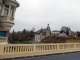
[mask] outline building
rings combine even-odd
[[[56,30],[54,30],[53,32],[52,30],[52,35],[54,35],[55,36],[60,34],[60,31]]]
[[[40,42],[41,38],[40,39],[40,34],[36,34],[35,37],[35,41]]]
[[[71,35],[71,29],[68,27],[62,26],[61,30],[61,34],[63,32],[64,33],[68,36]]]
[[[11,28],[12,26],[13,28],[14,23],[14,19],[16,8],[19,7],[19,3],[15,0],[0,0],[0,44],[8,44],[8,35]]]
[[[46,37],[51,35],[51,31],[49,25],[50,24],[48,24],[47,28],[44,29],[42,28],[35,33],[35,41],[39,42]]]

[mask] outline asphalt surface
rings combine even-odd
[[[73,53],[63,54],[55,55],[43,56],[33,57],[25,58],[13,59],[9,59],[12,60],[80,60],[80,52],[75,52],[77,53]]]

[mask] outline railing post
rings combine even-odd
[[[34,49],[33,47],[35,53],[36,51],[36,44],[34,44]]]
[[[76,49],[76,44],[74,44],[74,49]]]
[[[2,55],[4,51],[4,46],[2,45],[0,45],[0,55]]]
[[[58,43],[57,45],[57,51],[58,49]]]

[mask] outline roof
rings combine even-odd
[[[53,31],[51,32],[61,32],[57,30]]]
[[[13,1],[19,4],[20,3],[16,0],[11,0]]]

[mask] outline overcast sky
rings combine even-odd
[[[17,8],[15,16],[15,25],[14,25],[12,29],[11,27],[11,32],[14,28],[15,31],[22,31],[23,29],[30,30],[34,27],[36,31],[37,30],[41,29],[41,27],[44,28],[46,28],[48,23],[50,24],[51,31],[52,30],[60,30],[62,26],[66,26],[71,28],[72,31],[78,31],[76,30],[80,31],[80,0],[16,0],[20,3],[20,7],[18,8]]]

